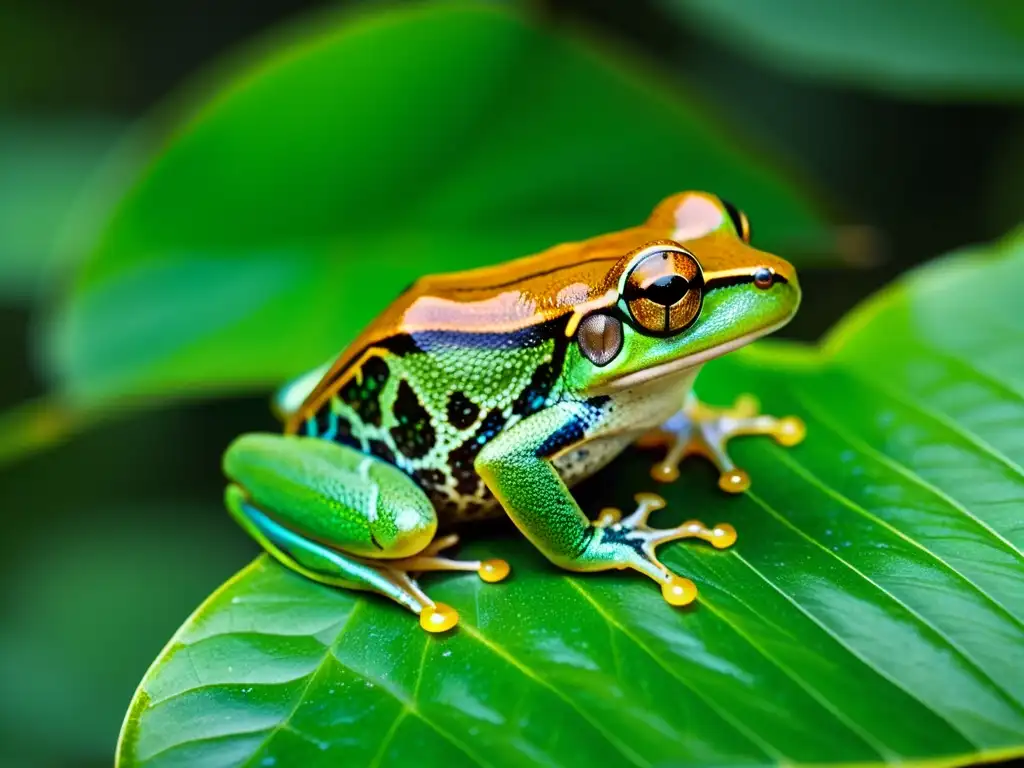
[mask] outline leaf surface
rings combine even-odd
[[[808,439],[794,450],[760,439],[738,441],[733,455],[754,477],[751,492],[723,498],[708,467],[691,463],[679,482],[663,488],[669,506],[655,526],[693,517],[734,523],[741,538],[728,552],[680,543],[663,548],[665,564],[697,581],[701,598],[689,609],[670,609],[651,582],[632,574],[569,574],[550,565],[513,531],[478,537],[463,549],[468,556],[504,556],[514,565],[511,579],[491,586],[470,575],[426,579],[429,594],[461,611],[462,625],[446,636],[425,635],[409,613],[379,598],[320,587],[261,557],[228,582],[188,620],[144,678],[126,719],[120,750],[121,768],[224,765],[482,765],[486,766],[872,764],[916,760],[932,765],[963,764],[1024,754],[1024,358],[1024,319],[1015,302],[1024,286],[1024,232],[998,244],[936,261],[864,304],[819,348],[763,343],[710,364],[697,383],[704,398],[721,403],[752,389],[771,412],[800,414],[808,423]],[[632,450],[577,493],[588,511],[651,488],[649,457]]]

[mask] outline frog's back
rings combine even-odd
[[[494,507],[472,464],[478,453],[494,435],[565,395],[560,376],[574,318],[616,299],[617,271],[628,254],[654,240],[680,234],[675,228],[676,201],[669,199],[643,225],[576,243],[569,243],[498,266],[421,278],[399,297],[341,355],[288,418],[287,431],[335,440],[389,461],[410,474],[427,491],[442,515],[465,517]]]
[[[596,239],[582,247],[572,243],[499,267],[428,277],[416,282],[347,348],[289,420],[288,431],[332,439],[388,461],[410,474],[427,492],[443,517],[460,518],[482,515],[496,507],[474,468],[475,456],[494,435],[543,408],[562,394],[560,375],[568,341],[564,328],[576,307],[594,298],[611,266],[622,256],[621,242],[598,248]]]

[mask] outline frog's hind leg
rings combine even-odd
[[[277,560],[309,578],[328,585],[373,591],[386,595],[419,616],[421,626],[430,631],[443,631],[456,625],[459,615],[450,607],[433,601],[420,587],[411,573],[439,570],[473,570],[489,582],[495,566],[475,561],[465,563],[436,556],[439,550],[454,543],[450,536],[432,542],[437,526],[436,514],[426,494],[405,474],[393,466],[344,446],[314,438],[274,435],[244,435],[231,446],[225,456],[225,470],[234,483],[227,488],[226,503],[231,515]]]
[[[421,614],[426,607],[438,607],[411,579],[403,579],[401,572],[389,573],[386,569],[363,562],[359,559],[311,540],[276,521],[250,502],[242,488],[237,485],[229,485],[226,491],[225,499],[227,508],[236,521],[269,553],[284,565],[312,580],[335,587],[376,591],[389,597],[415,613]]]
[[[791,416],[782,418],[759,414],[757,400],[749,395],[742,395],[728,408],[717,408],[701,403],[692,395],[682,410],[676,413],[659,428],[641,438],[637,443],[639,447],[667,446],[666,456],[652,468],[652,478],[662,482],[672,482],[679,477],[679,464],[690,455],[703,456],[712,462],[719,471],[719,488],[732,494],[744,491],[750,486],[750,476],[742,469],[737,467],[727,452],[727,444],[734,437],[745,435],[765,435],[773,437],[779,445],[792,446],[801,442],[805,434],[804,424],[799,418]]]

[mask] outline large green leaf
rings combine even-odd
[[[62,119],[31,120],[0,115],[0,166],[11,183],[0,185],[0,299],[22,301],[34,299],[56,277],[88,249],[86,226],[69,224],[73,211],[83,218],[87,204],[89,215],[110,214],[102,205],[110,200],[112,186],[104,180],[108,194],[101,194],[101,184],[94,179],[115,141],[123,132],[123,125],[110,118],[75,116]],[[90,188],[89,201],[81,200],[85,188]]]
[[[911,98],[940,99],[1001,99],[1017,101],[1024,97],[1024,5],[1016,0],[879,0],[739,0],[662,0],[664,6],[739,50],[799,76],[850,83]]]
[[[582,39],[529,23],[506,9],[480,4],[431,4],[325,17],[264,44],[202,85],[207,98],[173,132],[117,211],[52,323],[50,357],[63,390],[81,404],[134,395],[161,396],[276,383],[336,354],[388,301],[424,270],[437,271],[505,260],[558,243],[639,223],[660,198],[685,187],[714,189],[748,210],[765,248],[812,243],[824,233],[805,196],[708,115],[707,107]]]
[[[735,499],[718,494],[708,467],[689,467],[680,482],[666,488],[665,522],[693,516],[734,522],[741,535],[735,548],[724,552],[678,543],[666,548],[665,562],[698,582],[702,597],[690,610],[670,609],[650,582],[631,574],[571,574],[555,569],[515,534],[480,537],[468,552],[509,558],[515,571],[507,582],[489,586],[470,576],[429,579],[427,589],[462,612],[463,624],[448,636],[427,636],[408,613],[382,599],[320,587],[261,557],[225,585],[187,621],[143,680],[121,733],[120,767],[272,765],[479,765],[483,766],[861,764],[922,760],[933,766],[1024,755],[1024,321],[1018,300],[1024,288],[1024,231],[991,248],[938,261],[864,305],[819,349],[766,343],[709,365],[698,384],[706,398],[723,402],[751,388],[772,411],[798,413],[808,421],[808,439],[793,450],[760,439],[741,442],[734,452],[754,478],[753,490]],[[647,457],[631,451],[580,492],[588,510],[650,487]]]

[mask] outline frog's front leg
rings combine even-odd
[[[476,461],[477,471],[519,529],[552,562],[568,570],[585,571],[632,568],[650,577],[661,585],[663,597],[672,605],[684,605],[696,598],[697,590],[692,581],[673,574],[657,558],[655,550],[659,545],[676,539],[701,538],[719,548],[730,546],[737,537],[732,527],[724,524],[709,529],[698,521],[689,521],[675,528],[655,529],[646,525],[650,513],[664,506],[664,500],[653,494],[638,494],[636,511],[624,519],[617,509],[605,509],[593,523],[585,516],[552,464],[552,459],[581,440],[593,415],[591,407],[584,403],[564,403],[531,416],[502,433],[484,447]]]
[[[741,493],[750,487],[750,478],[747,472],[737,467],[727,452],[727,443],[734,437],[745,435],[765,435],[773,437],[781,446],[793,446],[801,442],[805,435],[805,426],[799,418],[792,416],[781,418],[760,414],[757,400],[749,395],[741,395],[730,408],[716,408],[700,402],[691,394],[682,410],[675,414],[660,427],[642,437],[636,444],[641,447],[667,446],[667,452],[663,460],[653,466],[651,473],[653,478],[662,482],[672,482],[679,477],[679,465],[687,456],[698,455],[709,459],[719,471],[719,488],[730,493]]]
[[[224,470],[234,482],[226,491],[226,504],[232,515],[265,549],[286,566],[310,578],[329,585],[374,591],[387,596],[419,615],[421,626],[430,631],[443,631],[457,624],[458,614],[448,606],[430,600],[410,574],[441,570],[476,571],[484,581],[498,581],[509,572],[504,561],[457,561],[437,556],[440,550],[455,543],[457,536],[435,539],[437,516],[426,494],[409,477],[394,466],[341,445],[318,438],[251,433],[238,438],[225,453]]]

